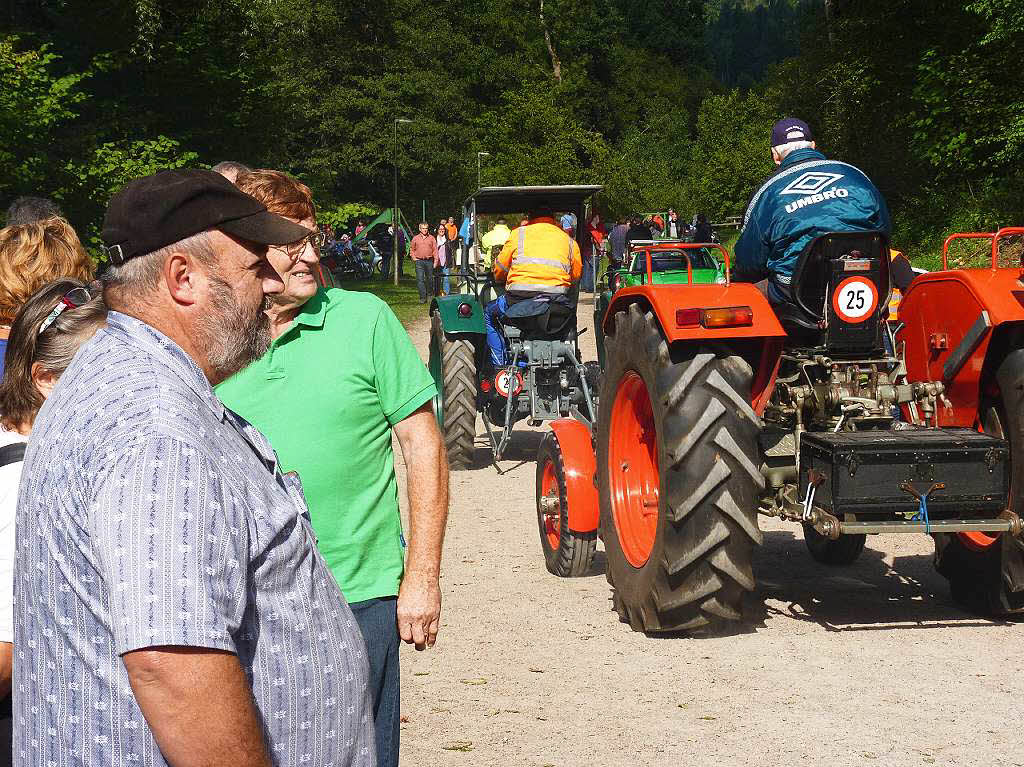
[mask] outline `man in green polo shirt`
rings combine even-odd
[[[430,403],[437,389],[403,328],[386,303],[369,293],[319,289],[312,275],[319,257],[313,243],[307,241],[296,247],[272,249],[267,256],[286,284],[269,311],[273,340],[266,355],[215,389],[224,403],[267,435],[285,471],[299,472],[320,550],[350,604],[366,643],[370,664],[379,766],[397,767],[400,712],[398,655],[399,637],[421,649],[434,645],[440,614],[439,568],[448,501],[447,459]],[[317,223],[309,188],[281,172],[260,170],[238,176],[237,185],[276,213],[314,230]],[[400,517],[392,448],[392,431],[397,436],[407,467],[410,530],[407,555]]]

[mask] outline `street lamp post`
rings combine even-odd
[[[481,158],[490,156],[489,152],[481,151],[477,151],[478,177],[478,189],[481,188]]]
[[[412,123],[411,119],[397,117],[394,121],[394,154],[393,158],[394,176],[394,195],[392,215],[392,240],[393,278],[395,287],[399,284],[399,271],[400,255],[398,251],[399,234],[400,226],[398,211],[398,123]]]

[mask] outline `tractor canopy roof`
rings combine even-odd
[[[497,214],[524,213],[537,204],[548,204],[557,212],[577,212],[590,197],[603,189],[601,185],[551,185],[547,186],[490,187],[482,187],[465,201],[464,208],[468,214],[474,206],[477,214]]]

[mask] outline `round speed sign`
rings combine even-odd
[[[833,292],[832,301],[833,308],[837,316],[845,322],[855,324],[865,321],[874,311],[878,304],[878,293],[874,284],[870,279],[860,276],[846,278],[840,283]]]

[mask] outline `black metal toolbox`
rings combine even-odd
[[[889,516],[919,510],[919,500],[899,486],[908,481],[919,492],[925,492],[935,483],[945,483],[945,488],[935,490],[927,501],[930,516],[949,518],[977,517],[979,512],[997,514],[1007,507],[1010,468],[1008,447],[1005,441],[969,429],[948,428],[849,432],[805,432],[800,437],[800,499],[806,498],[810,471],[814,470],[820,483],[815,490],[813,504],[839,517],[846,513]]]

